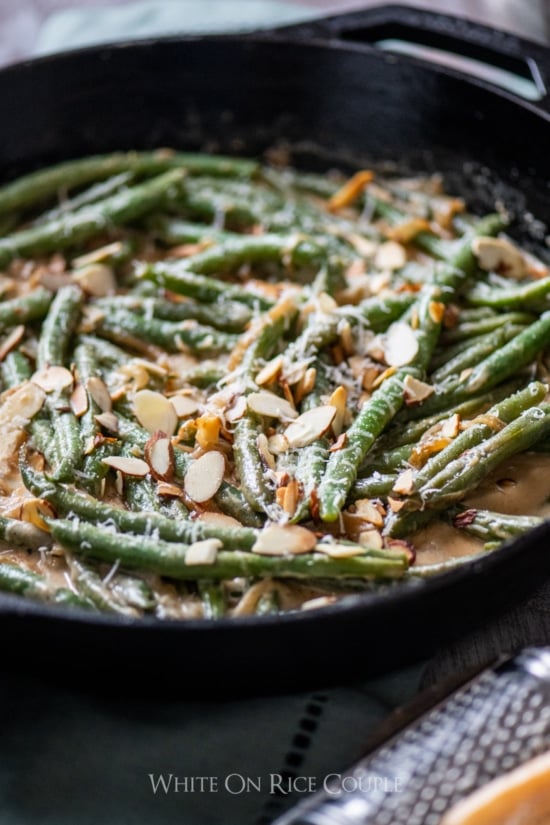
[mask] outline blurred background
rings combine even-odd
[[[290,22],[317,14],[337,13],[368,6],[381,5],[380,0],[273,0],[144,0],[119,0],[113,3],[102,0],[0,0],[0,66],[31,55],[118,37],[182,31],[216,31],[232,29],[239,30]],[[550,42],[550,0],[427,0],[398,0],[404,5],[412,5],[464,16],[544,42]]]

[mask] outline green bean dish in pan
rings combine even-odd
[[[382,587],[395,580],[431,575],[476,558],[544,520],[550,488],[547,348],[550,343],[550,274],[545,264],[520,249],[506,235],[506,214],[473,217],[462,200],[445,194],[438,178],[383,178],[363,169],[350,178],[269,167],[250,160],[160,150],[99,156],[66,162],[22,177],[0,188],[0,435],[0,589],[34,599],[125,615],[177,619],[270,613],[324,606],[347,593]]]

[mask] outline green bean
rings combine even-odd
[[[12,350],[1,363],[0,368],[2,379],[8,388],[12,388],[17,386],[30,379],[32,372],[31,366],[28,358],[19,350]]]
[[[203,613],[205,618],[210,619],[215,619],[224,616],[226,611],[225,596],[223,588],[218,581],[210,581],[206,579],[198,582],[198,591],[203,607]]]
[[[0,590],[29,598],[52,603],[68,605],[88,610],[93,609],[93,605],[89,600],[78,595],[65,588],[52,589],[47,582],[46,578],[25,568],[18,565],[6,562],[0,562]]]
[[[165,202],[170,195],[171,190],[180,186],[183,178],[182,171],[173,170],[140,184],[117,193],[103,200],[87,206],[78,211],[43,224],[26,228],[0,239],[0,266],[4,266],[17,257],[46,253],[68,248],[85,241],[109,228],[126,224],[141,217]]]
[[[70,555],[66,555],[71,578],[80,595],[92,602],[100,611],[114,613],[130,617],[138,617],[140,612],[122,603],[110,590],[95,571]]]
[[[257,172],[257,164],[251,161],[212,155],[174,152],[163,150],[151,152],[133,152],[94,156],[82,159],[66,161],[26,175],[0,187],[0,213],[7,213],[15,210],[29,207],[56,195],[59,190],[81,186],[105,179],[118,174],[129,172],[139,175],[156,175],[174,168],[183,169],[190,174],[201,174],[250,177]]]
[[[82,207],[96,202],[115,193],[123,187],[132,182],[134,177],[133,173],[129,172],[123,172],[93,185],[89,188],[70,198],[66,198],[60,201],[58,205],[41,214],[33,222],[34,225],[42,224],[59,218]]]
[[[120,561],[125,567],[136,567],[179,580],[198,580],[203,579],[222,580],[243,576],[305,578],[313,576],[392,578],[402,576],[408,565],[408,554],[391,552],[377,556],[369,555],[367,550],[364,555],[344,558],[333,558],[321,553],[286,556],[266,556],[238,551],[220,551],[212,564],[186,564],[188,546],[135,535],[125,535],[104,527],[96,527],[90,524],[63,519],[51,520],[50,527],[55,540],[62,546],[80,555],[110,562]]]
[[[460,510],[453,519],[453,526],[485,541],[503,541],[513,538],[539,526],[544,523],[545,519],[539,516],[527,516],[511,515],[471,508],[467,510]]]
[[[28,522],[0,516],[0,539],[10,544],[27,549],[35,550],[51,547],[52,542],[51,537],[47,532],[39,528]]]
[[[501,314],[475,321],[460,323],[455,327],[445,332],[442,340],[446,345],[461,341],[491,332],[502,327],[508,327],[512,325],[522,325],[531,324],[535,318],[532,314],[524,312],[509,312],[511,313]]]
[[[241,332],[252,318],[251,311],[242,304],[227,301],[211,304],[203,304],[191,301],[174,301],[130,295],[117,295],[116,297],[100,299],[94,302],[94,306],[104,310],[106,314],[122,308],[144,316],[149,320],[155,318],[172,322],[178,322],[192,320],[209,325],[221,330],[231,332]]]
[[[37,288],[28,294],[18,298],[16,298],[0,303],[0,333],[19,324],[25,324],[32,321],[41,320],[46,316],[54,295],[48,290],[41,288]]]
[[[550,277],[529,281],[518,286],[496,288],[484,282],[477,283],[466,293],[465,298],[471,305],[498,309],[513,310],[533,308],[539,309],[545,302],[541,303],[541,299],[546,299],[550,292]]]
[[[61,288],[50,305],[48,314],[42,327],[37,356],[37,368],[42,369],[53,365],[60,366],[65,365],[71,338],[79,319],[84,297],[80,287],[70,285]]]
[[[178,323],[140,316],[122,309],[111,311],[97,322],[97,332],[106,337],[132,346],[132,342],[147,342],[163,348],[170,353],[188,351],[198,354],[214,354],[231,350],[238,343],[235,335],[217,330],[212,327],[203,326],[191,320]]]
[[[474,366],[497,350],[514,337],[525,329],[525,326],[512,325],[508,327],[502,327],[493,332],[479,338],[468,347],[447,361],[430,375],[430,381],[434,384],[439,384],[454,377],[460,376],[463,370]]]

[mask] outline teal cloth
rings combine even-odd
[[[421,670],[417,666],[374,681],[329,689],[258,698],[211,701],[162,699],[162,694],[146,699],[102,692],[86,691],[10,672],[0,682],[2,733],[0,740],[0,821],[2,825],[214,825],[265,825],[290,805],[293,798],[271,793],[271,776],[287,769],[318,787],[328,773],[341,771],[360,757],[373,727],[395,707],[410,698],[417,690]],[[240,30],[286,23],[311,16],[311,10],[279,2],[209,0],[193,2],[167,2],[89,9],[74,9],[55,13],[45,24],[37,47],[40,54],[97,42],[165,33]],[[150,774],[155,782],[172,774],[180,780],[180,790],[154,794]],[[185,778],[209,777],[218,787],[184,791]],[[249,784],[246,791],[237,793],[242,782]]]
[[[154,37],[163,35],[241,32],[304,21],[319,14],[310,8],[279,0],[201,0],[151,0],[153,1],[94,8],[71,8],[54,13],[46,21],[39,35],[36,47],[36,54],[46,54],[66,49],[119,40]]]

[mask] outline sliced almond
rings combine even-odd
[[[170,401],[174,408],[178,418],[187,418],[198,412],[199,408],[199,404],[194,398],[184,395],[179,394],[171,396]]]
[[[399,243],[391,240],[381,244],[377,249],[374,260],[374,265],[377,269],[384,270],[395,271],[400,269],[405,266],[407,260],[406,249]]]
[[[107,265],[99,263],[93,263],[75,271],[72,276],[73,281],[81,286],[84,291],[94,297],[103,297],[114,294],[117,286],[115,276],[111,267]]]
[[[306,370],[303,376],[298,383],[294,391],[294,396],[296,403],[298,403],[315,388],[317,373],[316,368],[312,367]]]
[[[283,365],[283,359],[281,355],[279,355],[267,363],[260,371],[257,375],[255,380],[257,385],[260,386],[271,383],[276,380],[282,369]]]
[[[330,427],[337,413],[336,407],[329,405],[324,405],[307,411],[288,426],[284,434],[287,442],[291,448],[297,448],[304,447],[312,443],[323,435]]]
[[[93,400],[95,402],[102,412],[110,412],[112,408],[112,401],[107,387],[103,380],[96,376],[91,376],[86,383],[86,388]]]
[[[335,435],[339,436],[342,431],[345,419],[347,399],[347,391],[344,386],[340,385],[332,393],[328,400],[328,405],[335,407],[336,413],[332,422],[332,429]]]
[[[332,558],[349,558],[365,554],[365,549],[363,546],[356,544],[347,544],[332,542],[318,542],[315,547],[316,552],[319,552]]]
[[[389,227],[385,233],[389,239],[400,243],[409,243],[421,232],[431,232],[431,228],[430,224],[426,219],[418,217],[412,217],[394,226]]]
[[[338,437],[334,444],[333,443],[329,449],[329,453],[337,452],[343,449],[347,443],[348,437],[346,432],[342,432]]]
[[[179,498],[183,497],[183,491],[180,487],[175,484],[163,481],[159,481],[156,489],[158,495],[163,496],[175,498]]]
[[[85,414],[88,408],[88,397],[85,389],[82,384],[77,384],[70,397],[70,406],[74,415],[78,418]]]
[[[32,498],[23,500],[21,508],[21,519],[26,522],[29,522],[44,531],[49,532],[50,528],[48,524],[45,520],[46,518],[50,519],[55,518],[56,514],[51,504],[43,499],[37,498]]]
[[[151,433],[158,431],[163,431],[167,436],[172,436],[176,430],[178,423],[178,418],[174,407],[170,400],[160,393],[152,390],[144,389],[136,393],[134,397],[134,411],[137,419],[142,426]]]
[[[34,373],[30,380],[45,392],[48,393],[55,391],[60,392],[73,384],[73,376],[71,372],[64,367],[58,366],[51,366]]]
[[[216,415],[205,415],[195,420],[196,428],[196,440],[199,446],[204,450],[210,450],[218,445],[221,426],[221,421]]]
[[[3,341],[0,346],[0,362],[2,362],[6,357],[21,341],[25,334],[25,325],[19,325],[10,332]]]
[[[459,434],[461,421],[459,413],[456,413],[448,419],[442,422],[441,429],[441,436],[445,438],[453,439]]]
[[[121,241],[117,241],[103,246],[83,255],[73,259],[72,262],[73,267],[80,269],[89,265],[103,261],[108,258],[118,254],[123,250],[123,245]]]
[[[409,405],[420,402],[427,398],[434,393],[435,390],[433,386],[417,379],[410,375],[407,375],[404,382],[404,388],[405,402]]]
[[[414,475],[412,469],[406,469],[398,476],[392,490],[399,494],[408,495],[413,491],[414,483]]]
[[[105,412],[95,416],[95,421],[101,425],[104,428],[113,433],[118,433],[119,429],[119,421],[116,415],[112,412]]]
[[[338,600],[335,596],[320,596],[303,602],[301,606],[301,610],[313,610],[332,605]]]
[[[390,508],[393,513],[397,513],[404,507],[405,501],[393,498],[388,495],[388,503]]]
[[[381,550],[383,547],[383,540],[382,536],[378,530],[373,530],[369,529],[361,532],[358,537],[359,543],[365,548],[373,550]]]
[[[246,396],[241,395],[234,399],[230,407],[225,412],[225,418],[228,423],[233,423],[241,419],[246,412],[247,406]]]
[[[145,458],[151,469],[151,473],[156,480],[168,482],[173,478],[175,465],[174,449],[170,438],[159,432],[153,435],[148,441],[145,446]]]
[[[478,236],[472,242],[472,250],[478,261],[479,267],[488,272],[496,272],[512,278],[523,279],[527,274],[527,268],[525,258],[519,249],[509,241],[505,239],[486,236]]]
[[[187,471],[184,480],[184,487],[185,491],[191,500],[200,503],[207,501],[213,497],[217,492],[223,480],[225,469],[225,459],[222,453],[215,451],[211,451],[206,453],[198,459],[192,462]]]
[[[385,361],[389,366],[400,367],[409,364],[414,359],[418,352],[419,346],[417,338],[410,325],[402,321],[398,321],[391,325],[384,337],[384,355]]]
[[[430,317],[434,323],[438,324],[442,323],[445,316],[446,310],[446,306],[442,302],[436,301],[430,301],[428,309]]]
[[[223,546],[219,539],[212,538],[192,543],[186,552],[185,557],[185,565],[210,565],[215,563],[219,549]]]
[[[358,499],[355,503],[356,513],[360,516],[362,520],[372,524],[377,527],[382,527],[384,523],[383,515],[373,502],[368,499]]]
[[[278,396],[273,393],[263,390],[263,391],[252,393],[247,397],[247,405],[250,410],[257,414],[284,420],[295,419],[298,417],[298,413],[290,403],[285,399]]]
[[[370,170],[360,170],[347,180],[329,200],[327,206],[329,211],[334,212],[344,207],[349,205],[356,200],[365,188],[374,178],[374,173]]]
[[[373,390],[377,388],[382,385],[385,380],[395,374],[397,370],[397,366],[391,366],[378,375],[372,383],[370,389]],[[363,397],[366,401],[370,397],[368,392]]]
[[[102,459],[102,463],[125,475],[136,477],[145,477],[149,472],[149,465],[143,460],[138,458],[122,456],[113,456]]]
[[[205,511],[198,516],[197,520],[204,523],[225,528],[241,528],[242,524],[236,519],[223,513],[212,512],[210,511]]]
[[[276,467],[276,465],[274,457],[270,451],[268,445],[268,439],[264,433],[260,433],[257,438],[257,445],[260,456],[267,467],[268,468],[274,470]]]
[[[295,525],[279,525],[273,524],[264,528],[252,548],[252,552],[262,555],[271,555],[276,556],[301,554],[309,552],[315,547],[316,541],[315,535],[305,528]]]
[[[275,455],[283,454],[289,450],[290,448],[289,442],[283,434],[276,433],[268,439],[268,448],[271,453]]]
[[[295,513],[298,501],[299,488],[296,479],[291,479],[285,488],[285,492],[282,504],[282,508],[292,517]]]

